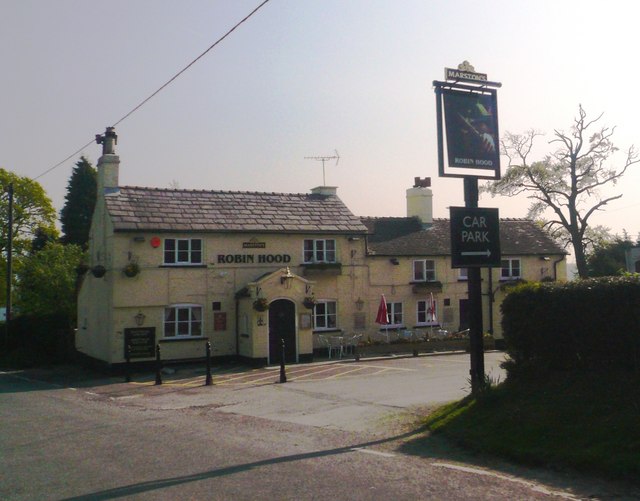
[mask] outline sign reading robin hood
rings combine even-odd
[[[498,132],[497,117],[495,113],[496,105],[496,94],[482,94],[448,89],[443,91],[448,160],[449,166],[469,168],[492,169],[499,163]]]
[[[438,141],[439,170],[441,177],[472,177],[490,179],[500,179],[499,137],[496,87],[500,87],[500,83],[487,81],[487,74],[476,72],[466,60],[457,69],[445,68],[446,82],[433,81],[437,99]]]

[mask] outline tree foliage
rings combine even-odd
[[[79,245],[85,249],[88,247],[89,230],[97,196],[97,171],[83,155],[73,170],[67,186],[66,202],[60,213],[60,218],[63,234],[63,243],[68,244],[74,244]]]
[[[626,234],[622,237],[616,236],[613,240],[603,241],[596,245],[592,252],[588,254],[587,259],[588,271],[590,277],[598,277],[624,275],[626,271],[626,265],[625,252],[635,246]]]
[[[21,259],[17,269],[16,308],[22,315],[51,315],[62,314],[68,317],[70,323],[74,321],[76,314],[76,284],[77,276],[76,269],[82,260],[83,254],[81,247],[73,244],[65,245],[53,242],[48,242],[43,249]]]
[[[21,177],[0,167],[0,187],[5,189],[4,194],[0,198],[0,218],[2,222],[0,228],[0,254],[6,259],[8,236],[9,202],[6,189],[12,182],[13,186],[13,254],[17,256],[26,255],[31,249],[33,238],[44,235],[55,238],[58,233],[55,227],[56,213],[51,201],[42,187],[39,183],[27,177]]]
[[[540,161],[530,163],[529,158],[536,139],[541,133],[531,129],[522,135],[507,133],[501,142],[502,152],[509,159],[509,166],[501,180],[491,183],[482,189],[494,195],[514,196],[525,193],[532,201],[529,211],[529,218],[540,218],[546,210],[554,215],[544,223],[551,234],[567,245],[572,245],[579,276],[585,279],[588,275],[586,248],[589,243],[589,220],[596,211],[601,210],[611,201],[621,198],[622,194],[601,197],[600,188],[609,185],[615,185],[628,168],[639,161],[636,149],[632,146],[627,150],[622,164],[618,168],[609,166],[609,160],[618,150],[611,141],[615,129],[598,124],[603,114],[589,120],[581,105],[569,133],[556,129],[550,144],[558,145],[558,150]]]

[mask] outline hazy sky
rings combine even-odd
[[[563,1],[293,0],[273,0],[172,84],[117,127],[121,185],[300,193],[322,184],[322,164],[303,157],[340,155],[340,164],[326,163],[326,179],[356,216],[405,216],[405,191],[417,176],[432,178],[435,217],[449,217],[447,206],[464,205],[462,180],[438,178],[433,80],[443,80],[445,67],[455,67],[465,59],[503,85],[498,94],[500,131],[522,132],[531,127],[548,133],[538,144],[537,159],[552,150],[547,143],[554,128],[569,130],[580,103],[592,118],[604,111],[603,124],[617,126],[614,141],[623,150],[640,142],[640,99],[634,99],[639,73],[637,34],[640,4],[635,1]],[[0,166],[24,176],[37,177],[120,119],[258,5],[261,0],[55,0],[0,0]],[[625,195],[592,220],[619,233],[625,228],[634,238],[640,231],[640,164],[611,192]],[[78,155],[39,179],[58,209],[62,207],[68,179]],[[499,208],[501,217],[525,217],[529,200],[482,197],[480,206]],[[101,150],[95,143],[82,151],[95,164]]]

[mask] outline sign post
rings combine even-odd
[[[468,286],[471,388],[473,393],[480,392],[485,385],[481,280],[481,267],[500,267],[499,218],[497,209],[478,208],[478,179],[500,179],[499,138],[497,112],[497,89],[502,84],[495,82],[488,82],[486,74],[476,72],[466,60],[456,70],[445,68],[446,82],[433,81],[436,95],[439,177],[463,177],[465,207],[451,207],[451,234],[452,268],[467,268]]]

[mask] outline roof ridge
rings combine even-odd
[[[126,185],[127,186],[120,186],[119,189],[140,190],[163,192],[175,192],[206,193],[233,194],[265,195],[292,196],[310,196],[314,194],[310,193],[299,193],[277,192],[246,191],[238,190],[224,190],[206,189],[184,188],[169,188],[151,187]]]

